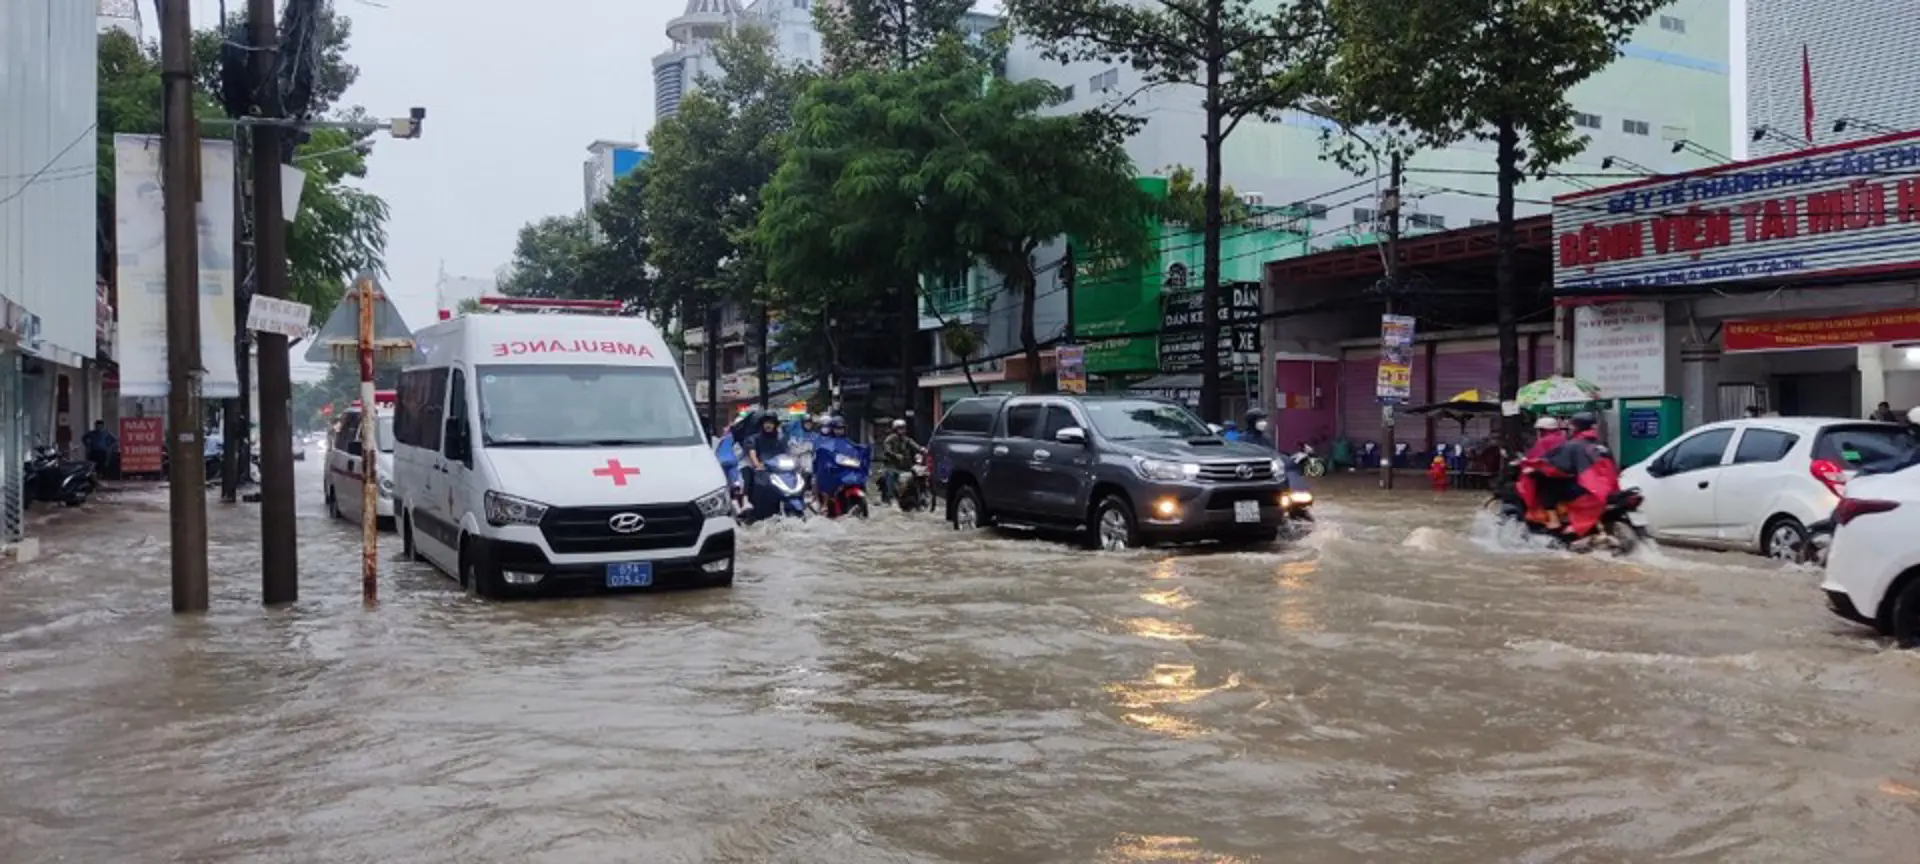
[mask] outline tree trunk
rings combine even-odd
[[[1009,262],[1014,272],[1006,274],[1010,284],[1019,296],[1021,305],[1020,338],[1027,368],[1027,389],[1029,394],[1051,392],[1052,388],[1043,388],[1043,377],[1039,343],[1035,331],[1035,320],[1037,300],[1036,282],[1030,256],[1021,256]]]
[[[1220,331],[1219,309],[1222,215],[1222,106],[1220,98],[1223,56],[1220,32],[1221,0],[1211,0],[1207,5],[1205,104],[1205,170],[1202,308],[1202,360],[1199,410],[1202,418],[1209,422],[1221,423],[1221,373],[1218,347]]]
[[[919,334],[917,277],[910,274],[902,278],[897,301],[900,321],[897,334],[900,370],[897,395],[910,432],[917,438],[921,437],[920,419],[915,409],[918,402],[918,377],[915,369],[916,349]]]
[[[757,361],[756,365],[757,389],[759,396],[759,407],[763,410],[767,410],[771,403],[768,380],[770,371],[769,345],[770,311],[766,303],[762,301],[758,306],[756,337]]]
[[[1497,143],[1497,208],[1495,285],[1499,365],[1499,392],[1502,403],[1515,400],[1520,385],[1520,371],[1517,326],[1515,271],[1517,236],[1515,230],[1515,193],[1519,142],[1515,124],[1511,118],[1502,118],[1498,124]],[[1517,414],[1503,418],[1502,430],[1509,447],[1516,446],[1522,439],[1524,420]]]

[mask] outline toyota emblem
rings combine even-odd
[[[632,512],[622,512],[609,518],[608,526],[612,531],[622,534],[630,534],[638,532],[644,528],[645,520],[640,514]]]
[[[1253,473],[1253,467],[1248,464],[1241,464],[1236,469],[1235,473],[1238,478],[1243,480],[1250,479]]]

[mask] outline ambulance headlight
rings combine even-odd
[[[523,525],[538,525],[548,509],[548,505],[488,490],[484,496],[484,505],[487,522],[494,526]]]
[[[733,509],[731,497],[727,488],[722,487],[695,500],[694,504],[704,518],[715,518],[731,514]]]

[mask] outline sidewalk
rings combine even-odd
[[[103,527],[124,525],[132,516],[156,513],[165,521],[168,508],[167,487],[164,482],[144,481],[103,481],[86,503],[79,507],[68,507],[55,502],[34,502],[25,512],[24,539],[19,543],[0,546],[0,573],[13,566],[27,564],[61,551],[103,542]]]

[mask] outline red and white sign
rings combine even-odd
[[[1606,398],[1666,396],[1666,334],[1663,302],[1607,302],[1575,308],[1574,368],[1576,376],[1595,384]]]
[[[1904,308],[1862,314],[1815,318],[1782,318],[1726,321],[1722,332],[1723,351],[1730,352],[1813,349],[1887,343],[1920,341],[1920,309]]]
[[[1814,149],[1557,197],[1554,201],[1555,289],[1560,294],[1595,293],[1624,289],[1695,285],[1772,278],[1830,277],[1920,268],[1920,132],[1909,132],[1848,144]]]
[[[162,470],[162,456],[164,445],[163,417],[138,417],[134,418],[121,418],[119,436],[121,455],[120,463],[122,474],[159,474]]]
[[[601,355],[654,359],[656,355],[649,345],[622,340],[561,339],[555,338],[504,341],[491,344],[491,353],[495,357],[574,355],[588,356]]]

